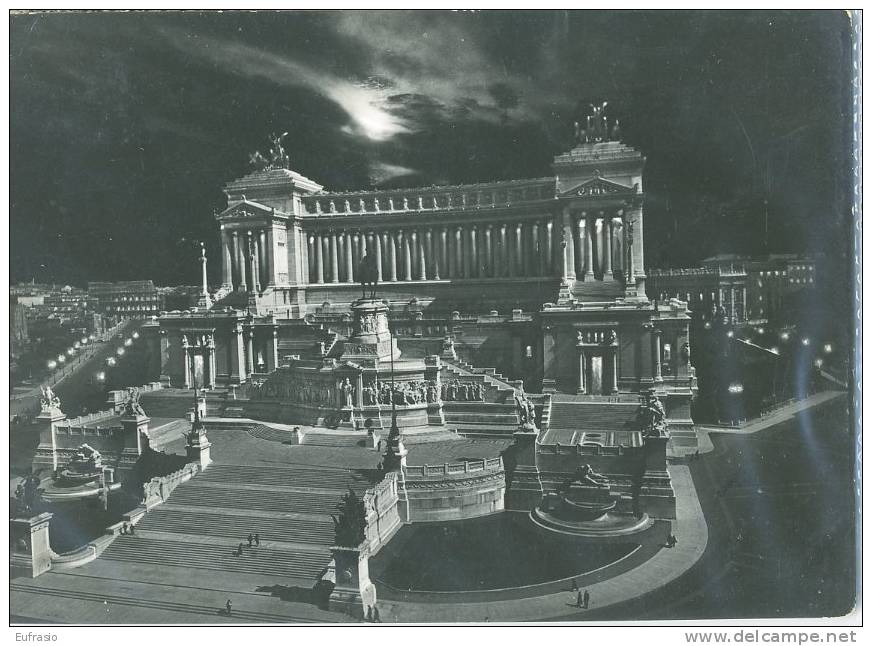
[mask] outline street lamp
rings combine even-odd
[[[133,340],[129,338],[125,340],[124,345],[124,346],[128,347],[132,346],[133,342]]]
[[[823,359],[819,358],[815,358],[814,364],[818,369],[822,368],[823,364]]]
[[[125,350],[123,347],[119,347],[116,351],[116,353],[119,357],[124,355],[125,354]]]
[[[823,347],[824,352],[828,354],[832,353],[833,349],[833,348],[832,344],[828,343],[826,343]]]
[[[106,373],[104,371],[100,371],[96,373],[95,377],[97,381],[101,383],[105,381],[106,377]]]
[[[49,370],[53,370],[57,367],[58,363],[54,360],[50,360],[47,362],[47,366]]]
[[[106,360],[106,364],[110,367],[114,367],[117,363],[114,357],[108,357]]]
[[[59,354],[57,358],[57,361],[60,363],[65,363],[66,359],[66,356],[63,354]]]
[[[780,351],[778,347],[773,347],[769,350],[773,353],[777,355],[780,354]]]
[[[757,333],[761,335],[765,333],[765,329],[762,327],[758,327],[756,330]]]
[[[789,333],[785,331],[780,334],[780,336],[781,340],[786,341],[789,339]]]
[[[729,330],[727,333],[727,337],[729,338],[733,338],[734,336],[734,332],[733,330]]]
[[[810,341],[808,337],[804,337],[801,342],[803,346],[808,346],[810,342]]]
[[[734,382],[729,385],[727,389],[729,393],[734,394],[741,394],[744,390],[743,384],[738,382]]]
[[[140,335],[139,335],[138,331],[134,331],[132,334],[133,339],[138,339]]]

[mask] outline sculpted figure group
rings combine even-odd
[[[59,408],[62,404],[50,386],[46,386],[41,388],[41,398],[40,402],[42,411],[47,411],[53,408]]]
[[[536,427],[535,406],[532,401],[528,399],[525,393],[516,391],[514,394],[515,403],[520,425],[525,426],[531,425]]]
[[[461,382],[456,379],[450,382],[442,382],[441,395],[443,401],[484,401],[485,393],[485,386],[481,383],[473,383]]]
[[[377,404],[386,405],[411,405],[423,403],[436,403],[438,399],[438,393],[434,381],[410,381],[406,382],[397,382],[392,390],[390,382],[377,382],[364,386],[363,397],[363,405],[373,405]]]

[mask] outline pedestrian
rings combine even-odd
[[[243,543],[240,542],[237,549],[236,556],[238,557],[242,555],[243,551]]]
[[[376,623],[381,623],[380,618],[380,614],[377,605],[373,605],[373,621]]]
[[[366,614],[365,619],[368,622],[373,622],[373,611],[371,606],[367,606]]]
[[[254,538],[255,546],[259,546],[260,544],[260,540],[259,533],[255,533]]]
[[[129,524],[128,525],[128,533],[131,535],[135,535],[134,525],[131,523]]]
[[[670,534],[671,547],[674,547],[678,542],[677,538],[673,533],[671,536]]]
[[[228,616],[230,616],[232,611],[232,604],[231,600],[228,599],[225,604],[226,614]]]
[[[120,533],[121,535],[125,535],[127,533],[126,530],[126,523],[123,523],[120,529]]]
[[[589,607],[590,596],[588,591],[586,589],[583,594],[583,605],[584,609],[588,609]]]
[[[577,584],[577,580],[573,578],[572,580],[571,591],[578,591],[579,589],[578,585]]]
[[[581,608],[583,604],[583,594],[581,590],[577,591],[576,607]]]
[[[250,533],[247,538],[249,548],[251,548],[254,540],[253,535]]]

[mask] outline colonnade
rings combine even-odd
[[[561,243],[565,250],[563,261],[563,277],[586,281],[595,280],[609,281],[614,279],[615,273],[619,271],[626,277],[632,268],[632,260],[628,250],[633,246],[632,229],[625,223],[623,211],[573,211],[566,209],[563,215],[563,227]]]
[[[256,229],[222,231],[222,283],[237,290],[259,292],[273,283],[274,265],[271,250],[273,246],[273,231],[271,227]]]
[[[507,222],[412,226],[386,229],[379,231],[351,230],[311,230],[306,237],[309,283],[354,283],[361,260],[368,253],[374,255],[380,282],[514,277],[518,278],[558,276],[564,269],[561,258],[566,258],[562,242],[571,238],[575,244],[567,243],[574,273],[587,280],[611,280],[615,270],[624,268],[624,228],[621,219],[601,213],[573,218],[570,232],[565,232],[556,217],[519,220]]]

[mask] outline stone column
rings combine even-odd
[[[448,245],[448,231],[446,227],[442,227],[440,231],[440,252],[441,264],[443,268],[445,277],[448,278],[452,277],[449,264],[450,253]]]
[[[586,268],[586,263],[590,263],[590,259],[585,249],[586,245],[586,234],[587,230],[586,215],[583,211],[579,218],[576,227],[577,235],[578,249],[576,266],[578,275],[584,279],[588,278],[589,272]]]
[[[389,245],[388,250],[389,281],[393,282],[397,282],[397,253],[395,233],[389,231],[388,236]]]
[[[656,328],[652,331],[653,339],[654,379],[657,381],[662,381],[661,354],[661,340],[662,330]]]
[[[553,223],[550,219],[546,221],[544,239],[545,237],[545,255],[544,259],[545,263],[545,275],[549,276],[553,274],[554,263],[553,250],[553,238],[554,234],[553,229]]]
[[[611,352],[612,366],[611,393],[614,394],[618,392],[618,362],[617,360],[618,348],[614,347]]]
[[[498,262],[494,262],[494,276],[511,275],[508,249],[507,242],[507,225],[503,223],[500,227],[500,234],[499,247],[495,256],[498,256]]]
[[[377,273],[377,278],[378,282],[383,282],[382,261],[382,242],[381,238],[378,233],[373,234],[375,250]]]
[[[749,318],[747,310],[747,288],[744,286],[742,286],[741,291],[742,313],[742,320],[748,320]]]
[[[240,237],[236,231],[234,231],[234,238],[236,242],[236,250],[238,255],[237,260],[237,264],[239,276],[239,289],[242,291],[247,291],[247,268],[246,252],[244,248],[245,246],[245,236],[244,232],[240,241]]]
[[[426,242],[423,232],[418,235],[418,247],[417,245],[418,259],[417,265],[418,273],[419,280],[427,280],[426,261]]]
[[[624,240],[623,247],[626,260],[624,267],[625,280],[626,284],[625,288],[628,292],[635,289],[635,272],[633,252],[633,242],[632,237],[634,237],[634,226],[625,220],[622,227]]]
[[[412,279],[411,252],[409,235],[400,231],[398,235],[402,236],[403,256],[403,272],[404,280],[409,281],[413,280]]]
[[[344,246],[346,269],[346,282],[353,283],[355,279],[354,274],[353,251],[353,240],[351,232],[346,232],[344,236]]]
[[[515,270],[518,276],[523,276],[525,267],[524,258],[524,225],[519,221],[515,226]]]
[[[232,288],[232,260],[230,252],[230,242],[228,232],[222,229],[221,235],[222,243],[222,287]]]
[[[253,292],[260,292],[260,285],[257,259],[258,255],[258,247],[257,238],[253,236],[253,232],[249,230],[250,264],[250,270],[251,282],[250,287]]]
[[[579,348],[579,370],[577,394],[586,394],[586,359],[587,361],[586,353],[583,348]]]
[[[433,278],[435,280],[440,280],[440,262],[438,244],[438,239],[432,229],[428,229],[426,234],[428,247],[431,261]]]
[[[331,230],[330,235],[330,258],[331,280],[334,284],[339,282],[339,257],[337,241],[337,236],[335,232]]]
[[[561,245],[566,245],[563,249],[563,282],[574,281],[576,277],[575,266],[575,254],[573,232],[572,214],[568,207],[564,207],[563,212],[563,239]]]
[[[278,328],[274,326],[272,333],[272,365],[273,371],[279,367],[278,340]]]
[[[363,258],[367,255],[368,251],[368,246],[367,233],[361,232],[359,236],[359,241],[360,245],[359,250],[359,258],[358,263],[362,262]]]
[[[484,256],[483,275],[489,277],[494,275],[493,251],[492,240],[493,226],[489,224],[485,227],[484,252]]]
[[[181,343],[184,367],[184,385],[186,389],[192,387],[192,381],[190,353],[190,347],[185,334],[182,337]]]
[[[243,337],[243,328],[241,324],[237,324],[234,331],[235,333],[236,358],[235,356],[236,369],[240,382],[247,379],[247,375],[245,357],[245,353]],[[232,373],[232,368],[228,371]]]
[[[215,388],[217,380],[216,378],[217,374],[216,365],[216,350],[214,340],[210,338],[210,344],[207,351],[209,359],[209,376],[207,384],[209,388]]]
[[[254,351],[254,332],[252,327],[249,327],[246,337],[247,368],[248,375],[253,374],[255,370]]]
[[[462,232],[462,228],[458,226],[455,230],[454,234],[455,240],[455,247],[454,251],[455,261],[455,267],[454,278],[461,278],[465,276],[463,269],[463,257]]]
[[[615,266],[614,269],[620,270],[625,276],[623,234],[623,222],[621,218],[613,218],[612,223],[614,233],[613,236],[613,243],[615,248],[613,253]]]
[[[603,212],[600,212],[603,229],[603,236],[605,245],[603,252],[603,280],[613,280],[612,261],[612,240],[611,217],[603,217]]]
[[[539,222],[532,222],[530,226],[531,247],[529,252],[531,271],[531,275],[540,276],[544,274],[543,267],[543,258],[542,249],[540,249],[540,226]]]
[[[594,228],[594,219],[587,219],[586,222],[585,249],[586,263],[584,276],[585,280],[592,280],[594,277],[594,273],[593,269],[594,265],[593,244]]]
[[[480,256],[478,248],[478,241],[477,228],[474,224],[469,231],[470,263],[470,277],[476,278],[481,275],[481,267]]]
[[[269,282],[268,271],[268,254],[266,242],[266,231],[262,229],[258,231],[257,242],[258,251],[257,255],[258,269],[258,284],[265,287]]]
[[[323,257],[324,253],[321,234],[315,234],[314,238],[315,240],[315,247],[316,269],[315,282],[319,284],[324,284],[324,268]]]
[[[417,279],[418,275],[418,248],[419,248],[417,231],[413,229],[409,234],[410,239],[409,244],[411,252],[410,259],[411,257],[411,267],[410,269],[413,279]]]

